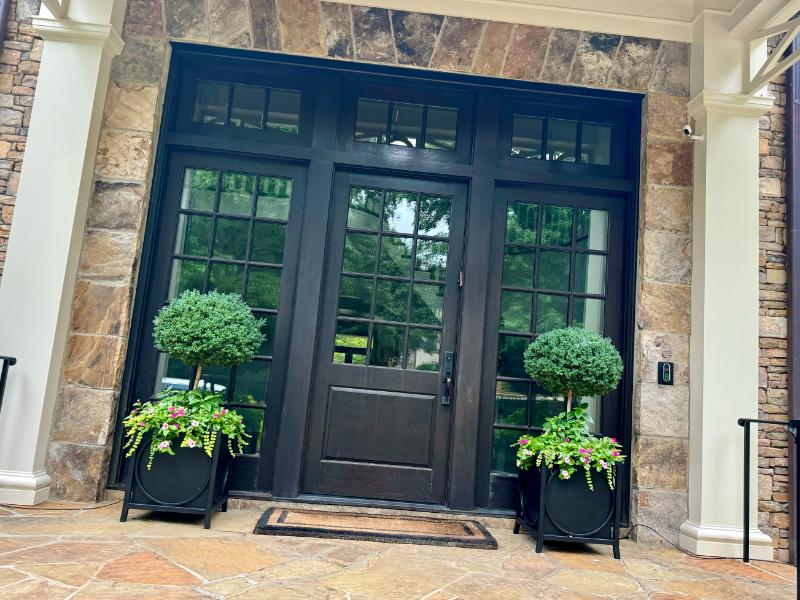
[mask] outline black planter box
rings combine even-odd
[[[120,521],[125,522],[130,508],[155,511],[204,515],[204,528],[210,528],[211,515],[218,510],[226,512],[229,487],[228,477],[231,457],[221,440],[223,436],[218,434],[211,459],[202,448],[176,447],[174,456],[159,454],[155,456],[151,470],[146,469],[149,458],[150,436],[145,436],[136,452],[131,458],[127,476],[125,496]]]
[[[619,486],[615,484],[613,492],[609,487],[604,474],[591,470],[594,491],[589,490],[583,470],[576,471],[567,481],[560,479],[557,472],[551,472],[543,463],[542,468],[519,472],[514,533],[519,533],[521,527],[528,529],[536,539],[536,552],[541,554],[544,541],[561,541],[612,545],[615,559],[620,559],[619,545],[620,499]]]

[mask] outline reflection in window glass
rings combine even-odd
[[[256,222],[253,227],[253,236],[250,259],[251,261],[267,263],[281,264],[283,260],[283,254],[286,236],[286,225],[277,223],[261,222]]]
[[[354,186],[350,192],[349,206],[347,224],[348,228],[358,229],[377,230],[379,227],[382,202],[382,190]]]
[[[571,260],[571,253],[558,251],[546,250],[540,251],[539,266],[538,288],[546,290],[561,290],[565,291],[569,290],[570,282]]]
[[[513,123],[512,143],[511,156],[516,158],[535,159],[542,159],[542,145],[543,119],[534,117],[514,116]]]
[[[182,362],[163,353],[159,353],[156,379],[154,393],[158,393],[169,388],[176,390],[187,390],[191,384],[191,368]]]
[[[383,236],[381,243],[380,256],[378,269],[378,273],[384,275],[403,277],[410,277],[413,254],[413,237],[393,237]],[[373,251],[373,261],[374,259],[374,249]]]
[[[373,280],[370,278],[346,276],[342,276],[340,285],[338,309],[338,315],[363,318],[369,318],[371,313]]]
[[[441,197],[424,194],[420,194],[419,222],[419,235],[423,235],[441,237],[449,237],[450,208],[451,202],[449,197]]]
[[[266,403],[267,386],[270,374],[271,362],[262,360],[253,360],[249,362],[238,366],[236,370],[233,401],[238,403],[257,404],[261,404]]]
[[[576,162],[577,130],[577,121],[568,120],[548,119],[547,146],[546,158],[550,160],[566,162]]]
[[[531,341],[528,337],[524,337],[508,335],[500,335],[498,342],[498,365],[497,372],[498,376],[522,378],[527,377],[523,364],[523,353]]]
[[[236,260],[245,260],[247,251],[248,235],[250,224],[249,220],[229,218],[218,218],[216,224],[215,239],[212,257],[217,258]]]
[[[608,212],[603,210],[596,210],[583,208],[578,210],[577,229],[577,235],[576,244],[578,248],[602,251],[607,251],[608,219]]]
[[[280,286],[281,270],[278,268],[271,268],[249,267],[246,299],[249,305],[254,308],[275,309],[278,307],[278,302]]]
[[[556,295],[544,294],[539,293],[537,303],[536,333],[539,334],[555,329],[565,327],[567,323],[569,297]]]
[[[531,423],[531,427],[542,427],[546,419],[557,415],[566,409],[564,397],[554,395],[546,390],[538,386],[535,386],[535,393],[533,405],[533,413]]]
[[[193,121],[197,123],[213,125],[225,125],[227,115],[229,88],[229,84],[205,81],[198,81],[193,116]]]
[[[250,215],[252,205],[254,185],[254,175],[243,173],[226,172],[222,174],[220,195],[219,212],[228,214],[241,215]]]
[[[414,234],[416,208],[416,194],[407,192],[399,192],[391,191],[386,194],[386,198],[384,210],[383,230],[392,232]]]
[[[501,308],[500,329],[505,331],[530,332],[531,328],[532,294],[524,292],[503,291],[501,298]]]
[[[425,148],[441,150],[454,150],[456,147],[456,137],[458,114],[457,109],[430,106],[428,108],[426,128]]]
[[[262,129],[263,114],[266,93],[264,88],[254,86],[238,85],[234,85],[230,119],[229,121],[231,125],[238,127]]]
[[[233,293],[242,294],[244,271],[244,265],[237,264],[212,263],[211,267],[209,283],[209,290],[215,290],[224,293]]]
[[[611,161],[611,126],[588,123],[583,123],[582,127],[581,144],[581,162],[596,165],[610,165]]]
[[[495,423],[518,425],[524,426],[527,425],[528,390],[529,386],[528,382],[496,381],[495,412]]]
[[[256,202],[256,216],[263,218],[277,219],[288,221],[292,190],[292,179],[279,177],[261,176],[259,180]]]
[[[333,362],[340,364],[366,364],[368,336],[369,325],[365,323],[339,321],[337,324]]]
[[[601,295],[605,294],[606,272],[606,257],[602,255],[590,254],[577,254],[576,257],[574,292],[579,293],[596,294]]]
[[[542,244],[548,246],[570,246],[572,242],[573,208],[569,207],[561,207],[548,205],[543,207],[542,224]]]
[[[391,124],[391,129],[390,144],[411,147],[417,147],[421,138],[423,114],[424,107],[421,105],[411,104],[395,103],[393,106],[393,112]]]
[[[211,232],[212,218],[207,216],[180,214],[178,221],[178,230],[174,252],[180,254],[205,257],[208,253],[208,248],[211,237]]]
[[[378,239],[376,235],[355,233],[347,233],[345,241],[345,247],[342,271],[347,272],[372,274],[375,269],[375,263]]]
[[[426,371],[439,371],[440,342],[440,332],[435,329],[410,328],[408,335],[407,369]]]
[[[536,252],[536,248],[512,246],[506,246],[504,250],[503,281],[503,286],[529,288],[533,288],[534,262]]]
[[[443,312],[445,287],[441,285],[432,285],[414,284],[413,288],[410,321],[417,324],[439,325],[443,325]]]
[[[388,280],[378,280],[376,286],[375,318],[388,321],[405,322],[407,314],[408,303],[409,283],[404,281]]]
[[[250,408],[236,407],[236,412],[242,416],[246,431],[251,437],[247,438],[246,444],[243,445],[243,454],[259,454],[263,434],[264,418],[264,410],[262,407],[256,408]]]
[[[186,169],[180,207],[184,209],[209,212],[214,210],[215,203],[218,172],[210,170],[190,168]]]
[[[512,446],[525,431],[522,430],[499,428],[494,428],[494,435],[492,457],[492,470],[508,473],[516,473],[516,448]]]
[[[506,242],[517,243],[532,244],[536,243],[537,219],[538,206],[533,204],[509,202],[507,209],[506,238]]]
[[[573,319],[573,324],[602,335],[604,331],[605,307],[605,301],[600,299],[588,298],[579,298],[574,298]]]
[[[299,129],[301,98],[301,92],[292,90],[270,89],[269,94],[269,101],[267,121],[267,127],[284,133],[298,133]]]
[[[403,368],[403,349],[404,343],[405,327],[392,325],[375,324],[373,327],[370,354],[370,364],[374,366],[379,366],[397,368]]]
[[[201,261],[174,259],[171,273],[168,297],[170,299],[175,297],[187,290],[203,290],[205,279],[206,263]]]
[[[358,102],[355,134],[354,137],[355,141],[377,143],[382,144],[386,143],[388,138],[387,131],[389,112],[390,106],[388,102],[377,100],[363,99],[359,99]]]
[[[443,281],[446,279],[449,244],[445,241],[419,240],[417,241],[415,275],[414,276],[416,280],[426,280]]]

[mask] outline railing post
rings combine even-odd
[[[788,428],[789,432],[792,436],[794,442],[795,452],[795,465],[800,465],[800,436],[800,419],[793,419],[789,421]],[[800,519],[800,498],[796,494],[794,507],[795,515],[795,522],[793,548],[793,554],[795,559],[795,563],[798,563],[797,557],[798,555],[798,544],[800,541],[800,535],[798,535],[798,519]],[[800,568],[796,568],[796,583],[799,596],[800,594]]]
[[[16,364],[16,359],[12,357],[6,357],[0,356],[0,361],[2,361],[2,368],[0,368],[0,411],[2,408],[2,403],[8,372],[9,367]]]
[[[749,562],[749,547],[750,543],[749,518],[750,488],[750,428],[751,422],[748,420],[739,420],[739,424],[744,427],[744,475],[743,488],[744,492],[743,531],[743,562]]]

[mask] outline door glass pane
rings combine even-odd
[[[605,294],[606,274],[606,257],[602,255],[588,254],[576,254],[575,292],[580,293],[596,294],[600,295]]]
[[[511,424],[516,425],[527,425],[527,412],[528,392],[529,384],[526,382],[496,381],[495,423]]]
[[[500,335],[498,346],[498,367],[497,372],[499,376],[522,378],[527,378],[523,363],[523,354],[530,342],[530,338],[510,335]]]
[[[500,329],[509,331],[530,332],[531,328],[532,294],[523,292],[503,291],[501,299],[501,310]]]
[[[569,290],[571,253],[565,252],[546,250],[540,251],[539,268],[539,279],[538,286],[540,289],[553,290]]]
[[[371,312],[373,280],[369,278],[346,276],[342,276],[340,286],[338,309],[338,314],[344,316],[369,318]]]
[[[288,221],[292,189],[292,179],[286,178],[266,176],[261,176],[259,180],[257,199],[256,216],[264,218],[277,219]]]
[[[514,116],[513,125],[511,156],[513,157],[529,159],[541,159],[542,145],[543,120],[539,118],[519,116]]]
[[[244,265],[234,264],[212,263],[210,274],[209,289],[218,291],[222,293],[234,293],[241,294],[243,286]]]
[[[603,251],[607,251],[608,221],[608,212],[603,210],[595,210],[582,208],[578,210],[577,231],[576,245],[579,248]]]
[[[192,215],[180,214],[178,220],[178,233],[176,238],[175,253],[182,254],[205,257],[208,253],[208,249],[211,237],[211,228],[212,218],[209,216]]]
[[[535,386],[535,397],[533,405],[533,413],[531,423],[531,427],[542,427],[546,419],[557,415],[565,411],[566,407],[565,401],[563,397],[557,396],[538,386]]]
[[[224,125],[226,121],[229,89],[227,83],[221,83],[205,81],[198,81],[197,90],[193,115],[193,121],[197,123],[219,125]]]
[[[230,124],[238,127],[262,129],[264,104],[265,106],[265,89],[260,87],[241,85],[234,85],[232,105],[230,119]]]
[[[400,326],[376,324],[373,327],[371,348],[370,355],[370,364],[376,366],[402,368],[405,326]]]
[[[208,366],[204,366],[201,375],[201,379],[199,384],[202,389],[216,393],[225,395],[229,387],[231,370],[230,368],[217,365],[212,365]]]
[[[263,434],[264,412],[264,408],[248,408],[236,407],[236,412],[242,416],[246,431],[251,437],[247,438],[246,444],[243,444],[243,454],[258,454],[260,450],[261,441]],[[237,445],[233,449],[238,450]]]
[[[237,366],[236,371],[233,400],[238,403],[259,404],[266,404],[267,386],[269,379],[271,365],[271,361],[258,360],[254,360],[242,365]]]
[[[274,223],[256,222],[254,225],[252,246],[250,260],[258,262],[262,262],[280,264],[283,262],[283,254],[286,236],[286,225]]]
[[[258,355],[265,356],[271,356],[273,353],[276,325],[277,315],[273,314],[266,314],[262,313],[256,315],[258,319],[263,319],[265,322],[261,330],[265,338],[258,352]]]
[[[506,241],[512,243],[517,243],[532,244],[536,243],[537,215],[538,206],[535,204],[519,203],[509,202],[507,208]]]
[[[394,103],[393,110],[390,144],[411,147],[415,147],[419,146],[422,127],[423,111],[424,107],[421,105],[414,104]]]
[[[511,429],[495,428],[494,433],[492,460],[492,470],[507,473],[517,473],[516,460],[516,452],[517,448],[512,446],[525,431]]]
[[[185,209],[208,212],[213,211],[215,202],[218,172],[211,170],[187,168],[185,173],[184,184],[181,199],[181,208]]]
[[[158,359],[158,367],[156,376],[154,393],[158,393],[169,388],[176,390],[188,390],[191,384],[191,368],[182,362],[163,353],[160,353]]]
[[[420,194],[419,223],[419,235],[424,235],[440,237],[449,237],[449,226],[451,201],[449,197],[441,197],[424,194]]]
[[[251,215],[253,189],[254,187],[254,176],[246,173],[239,173],[227,172],[222,174],[221,184],[219,210],[220,213],[239,215]]]
[[[573,324],[602,335],[604,333],[605,309],[605,301],[600,299],[584,298],[574,298],[574,311]]]
[[[262,308],[273,309],[277,308],[280,288],[281,269],[277,268],[270,268],[250,267],[248,271],[247,296],[247,300],[249,305],[254,308]]]
[[[566,162],[575,162],[576,158],[577,130],[577,121],[569,120],[548,119],[547,147],[547,159]]]
[[[205,276],[206,266],[205,262],[189,260],[175,259],[173,263],[168,295],[169,299],[173,298],[188,290],[194,290],[203,291]]]
[[[349,205],[347,227],[351,228],[373,230],[378,230],[380,221],[382,197],[382,190],[377,189],[353,186],[350,191]]]
[[[358,99],[356,126],[354,137],[355,141],[368,142],[384,144],[387,140],[387,128],[389,112],[389,103],[380,100]]]
[[[584,123],[582,127],[581,146],[581,162],[596,165],[610,165],[611,143],[611,126],[588,123]]]
[[[357,364],[361,365],[366,364],[366,360],[368,336],[369,325],[366,323],[356,323],[343,321],[339,321],[337,324],[333,362],[341,364]]]
[[[427,280],[444,281],[446,278],[447,266],[447,260],[449,245],[447,242],[424,240],[418,240],[416,254],[415,279],[420,280]]]
[[[429,106],[428,110],[426,128],[426,135],[425,148],[431,149],[448,150],[454,150],[456,147],[456,137],[458,114],[458,109]]]
[[[385,275],[405,277],[410,277],[412,261],[413,238],[409,237],[405,237],[383,236],[381,242],[381,246],[378,273]]]
[[[536,333],[540,334],[555,329],[565,327],[567,323],[568,306],[569,300],[568,296],[560,296],[544,294],[539,294],[537,302],[537,318]]]
[[[346,233],[343,263],[343,271],[348,272],[371,274],[375,272],[375,262],[377,251],[377,235],[354,233]],[[389,239],[387,238],[384,243]]]
[[[563,207],[547,205],[543,207],[542,224],[542,244],[549,246],[570,246],[572,242],[573,208],[569,207]]]
[[[416,194],[407,192],[391,191],[386,193],[384,212],[383,227],[384,231],[414,234],[416,207]]]
[[[270,89],[269,96],[269,102],[267,123],[267,127],[271,129],[286,133],[298,133],[299,127],[301,100],[301,93],[298,91],[290,90]]]
[[[426,371],[439,371],[440,344],[440,332],[434,329],[412,328],[409,329],[408,340],[407,369]]]
[[[407,313],[409,283],[403,281],[385,280],[378,280],[376,288],[375,317],[376,319],[405,322]]]
[[[413,287],[411,313],[410,321],[414,323],[434,325],[441,325],[443,320],[443,314],[445,287],[441,285],[424,285],[415,283]]]
[[[508,246],[504,250],[503,285],[513,287],[533,288],[534,263],[536,248]]]
[[[216,224],[215,239],[212,257],[239,260],[245,260],[247,253],[248,235],[250,224],[250,220],[225,218],[218,218]]]

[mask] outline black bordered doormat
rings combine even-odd
[[[255,534],[346,539],[382,542],[450,546],[484,549],[497,549],[497,541],[478,521],[408,516],[389,516],[357,513],[285,508],[269,508],[260,518],[254,530]]]

